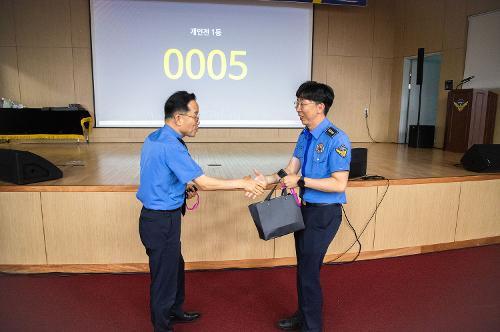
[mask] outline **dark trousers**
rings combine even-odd
[[[305,225],[305,229],[294,234],[297,260],[297,281],[298,301],[299,309],[298,314],[302,319],[302,331],[313,332],[317,332],[322,331],[322,312],[323,300],[320,279],[320,270],[327,250],[330,244],[338,230],[342,219],[342,212],[340,204],[331,204],[323,206],[305,206],[301,208],[303,218]]]
[[[149,259],[150,275],[151,275],[150,296],[151,320],[153,324],[155,332],[162,332],[167,331],[170,321],[170,314],[179,315],[183,313],[183,306],[185,294],[184,275],[184,261],[181,252],[181,244],[180,240],[181,230],[181,209],[173,211],[159,211],[142,208],[139,221],[139,233]]]

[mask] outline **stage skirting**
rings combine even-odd
[[[138,235],[138,219],[141,206],[135,195],[139,181],[140,143],[42,144],[9,144],[1,147],[29,151],[48,159],[63,170],[63,179],[21,186],[0,183],[0,271],[37,272],[62,271],[72,272],[147,271],[147,257]],[[463,155],[437,149],[413,149],[405,145],[360,143],[353,146],[368,148],[368,173],[385,176],[391,181],[349,181],[347,192],[348,203],[344,207],[350,222],[359,234],[362,245],[360,259],[396,256],[500,242],[500,174],[476,174],[455,166]],[[204,269],[271,266],[295,264],[293,235],[269,241],[260,240],[247,207],[251,203],[240,190],[239,191],[200,192],[201,203],[198,209],[188,213],[183,220],[182,247],[187,269]],[[224,178],[240,178],[250,173],[254,167],[267,174],[285,166],[294,150],[295,143],[188,143],[190,153],[207,175]],[[345,219],[328,252],[327,260],[348,261],[354,258],[358,249],[352,232]]]
[[[138,235],[138,219],[141,206],[135,197],[137,186],[20,186],[2,185],[0,189],[0,271],[9,272],[122,272],[147,271],[147,257]],[[494,243],[500,243],[500,177],[496,175],[438,178],[408,179],[370,182],[350,182],[347,191],[348,203],[344,206],[348,217],[358,234],[364,229],[360,237],[362,248],[359,259],[366,259],[395,256]],[[294,243],[292,235],[268,241],[260,240],[247,208],[251,201],[244,196],[242,191],[220,191],[216,192],[200,192],[201,203],[198,209],[188,213],[183,220],[182,237],[182,250],[188,269],[210,269],[236,267],[256,267],[294,264]],[[352,245],[355,238],[344,217],[342,225],[328,252],[327,260],[335,259]],[[336,261],[347,261],[353,258],[358,249],[357,244]],[[382,200],[376,212],[376,206]],[[366,225],[372,215],[372,220]]]

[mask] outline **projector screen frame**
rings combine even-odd
[[[147,126],[105,126],[97,124],[96,93],[94,73],[94,46],[93,25],[92,2],[95,0],[89,0],[88,5],[89,10],[90,40],[90,60],[92,88],[92,100],[94,111],[93,121],[94,123],[94,128],[107,129],[154,129],[161,128],[163,124]],[[298,119],[295,125],[273,126],[275,125],[267,126],[245,126],[237,125],[239,126],[200,125],[200,128],[207,129],[290,129],[299,129],[303,128],[303,126]],[[305,6],[310,6],[310,13],[311,17],[310,24],[310,31],[309,46],[308,48],[310,61],[309,76],[305,81],[312,80],[314,64],[314,56],[313,52],[314,48],[314,16],[316,6],[312,3],[301,3]],[[230,1],[189,0],[190,3],[226,3]],[[241,2],[256,2],[258,1],[244,0],[238,0]],[[169,2],[185,2],[181,1],[173,0]],[[158,107],[163,108],[163,103]],[[202,110],[204,105],[199,105]],[[276,3],[280,3],[280,1],[276,1]],[[196,94],[196,90],[192,92]],[[169,96],[165,96],[166,99]],[[291,96],[292,99],[295,96]]]

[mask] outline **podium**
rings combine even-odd
[[[470,148],[473,144],[491,144],[493,140],[497,102],[497,94],[487,90],[473,89],[451,90],[448,94],[444,145],[443,149],[448,151],[457,152],[464,152]]]

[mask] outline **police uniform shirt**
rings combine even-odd
[[[140,166],[140,184],[136,197],[143,203],[144,207],[154,210],[173,210],[182,206],[184,202],[186,184],[204,174],[199,165],[193,160],[184,144],[181,140],[181,136],[169,126],[166,125],[150,134],[146,139],[142,148]]]
[[[326,118],[318,126],[311,131],[306,127],[299,136],[293,155],[301,161],[301,172],[304,177],[319,179],[324,178],[330,178],[332,173],[340,171],[349,171],[350,167],[351,153],[351,145],[348,136],[342,131],[336,127]],[[345,192],[324,192],[309,188],[306,188],[302,199],[310,203],[346,203],[346,197]]]

